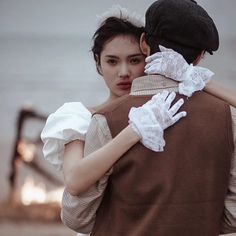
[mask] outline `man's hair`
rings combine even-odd
[[[151,50],[151,55],[159,50],[159,45],[162,45],[168,48],[171,48],[183,55],[188,63],[192,63],[202,51],[206,51],[211,54],[219,48],[219,38],[217,29],[212,19],[205,10],[194,1],[192,0],[157,0],[148,9],[145,16],[146,20],[145,25],[145,39]]]
[[[170,48],[177,52],[181,54],[189,64],[193,62],[200,54],[203,50],[202,49],[192,48],[187,47],[178,43],[173,43],[169,41],[163,41],[159,42],[159,38],[156,36],[149,35],[147,32],[145,35],[145,38],[146,42],[149,46],[151,51],[149,52],[152,54],[153,54],[160,51],[159,46],[160,45],[167,47],[165,48]]]

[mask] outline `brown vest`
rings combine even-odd
[[[224,204],[224,200],[227,190],[229,176],[230,162],[233,150],[233,140],[230,107],[220,100],[203,92],[199,92],[188,100],[185,99],[185,104],[182,109],[188,112],[187,117],[165,131],[166,146],[164,152],[156,153],[146,148],[139,143],[132,147],[114,166],[113,172],[109,179],[107,187],[101,204],[97,212],[95,225],[92,234],[94,236],[218,236],[220,228],[220,219],[222,215]],[[128,124],[128,112],[132,106],[139,106],[148,100],[152,96],[127,96],[116,101],[111,105],[103,109],[99,113],[105,115],[113,138]]]

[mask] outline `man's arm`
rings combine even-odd
[[[84,233],[90,233],[94,225],[96,212],[101,202],[103,194],[105,190],[107,183],[108,178],[111,171],[104,175],[100,181],[99,181],[87,191],[82,194],[78,196],[72,196],[65,190],[63,195],[62,202],[61,218],[64,224],[77,232]],[[85,158],[89,154],[97,150],[109,142],[112,138],[109,130],[107,124],[105,117],[99,115],[95,115],[92,119],[86,136],[84,154]]]
[[[236,231],[236,109],[232,107],[231,108],[232,120],[232,124],[234,140],[234,152],[232,157],[230,175],[230,180],[229,185],[228,192],[225,199],[225,203],[224,214],[222,220],[221,233],[225,234],[230,233],[235,233]]]

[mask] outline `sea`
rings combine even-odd
[[[26,35],[0,35],[0,162],[0,185],[1,189],[0,194],[0,202],[7,200],[9,189],[9,180],[10,162],[13,151],[14,141],[16,137],[16,126],[17,118],[21,109],[25,107],[29,107],[37,112],[46,116],[54,111],[64,103],[69,102],[79,101],[88,106],[99,104],[107,98],[108,92],[102,78],[97,73],[91,51],[91,41],[89,36],[48,36]],[[221,41],[221,45],[219,51],[212,56],[207,54],[200,65],[210,68],[215,73],[214,78],[229,88],[236,90],[236,65],[235,61],[236,49],[236,39],[226,38]],[[26,135],[38,135],[43,125],[36,121],[31,121],[27,128]]]

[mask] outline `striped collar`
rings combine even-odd
[[[175,81],[165,77],[161,75],[148,75],[140,77],[139,77],[134,80],[132,84],[130,95],[148,95],[155,94],[164,90],[165,89],[169,91],[179,92],[178,91],[178,82]]]

